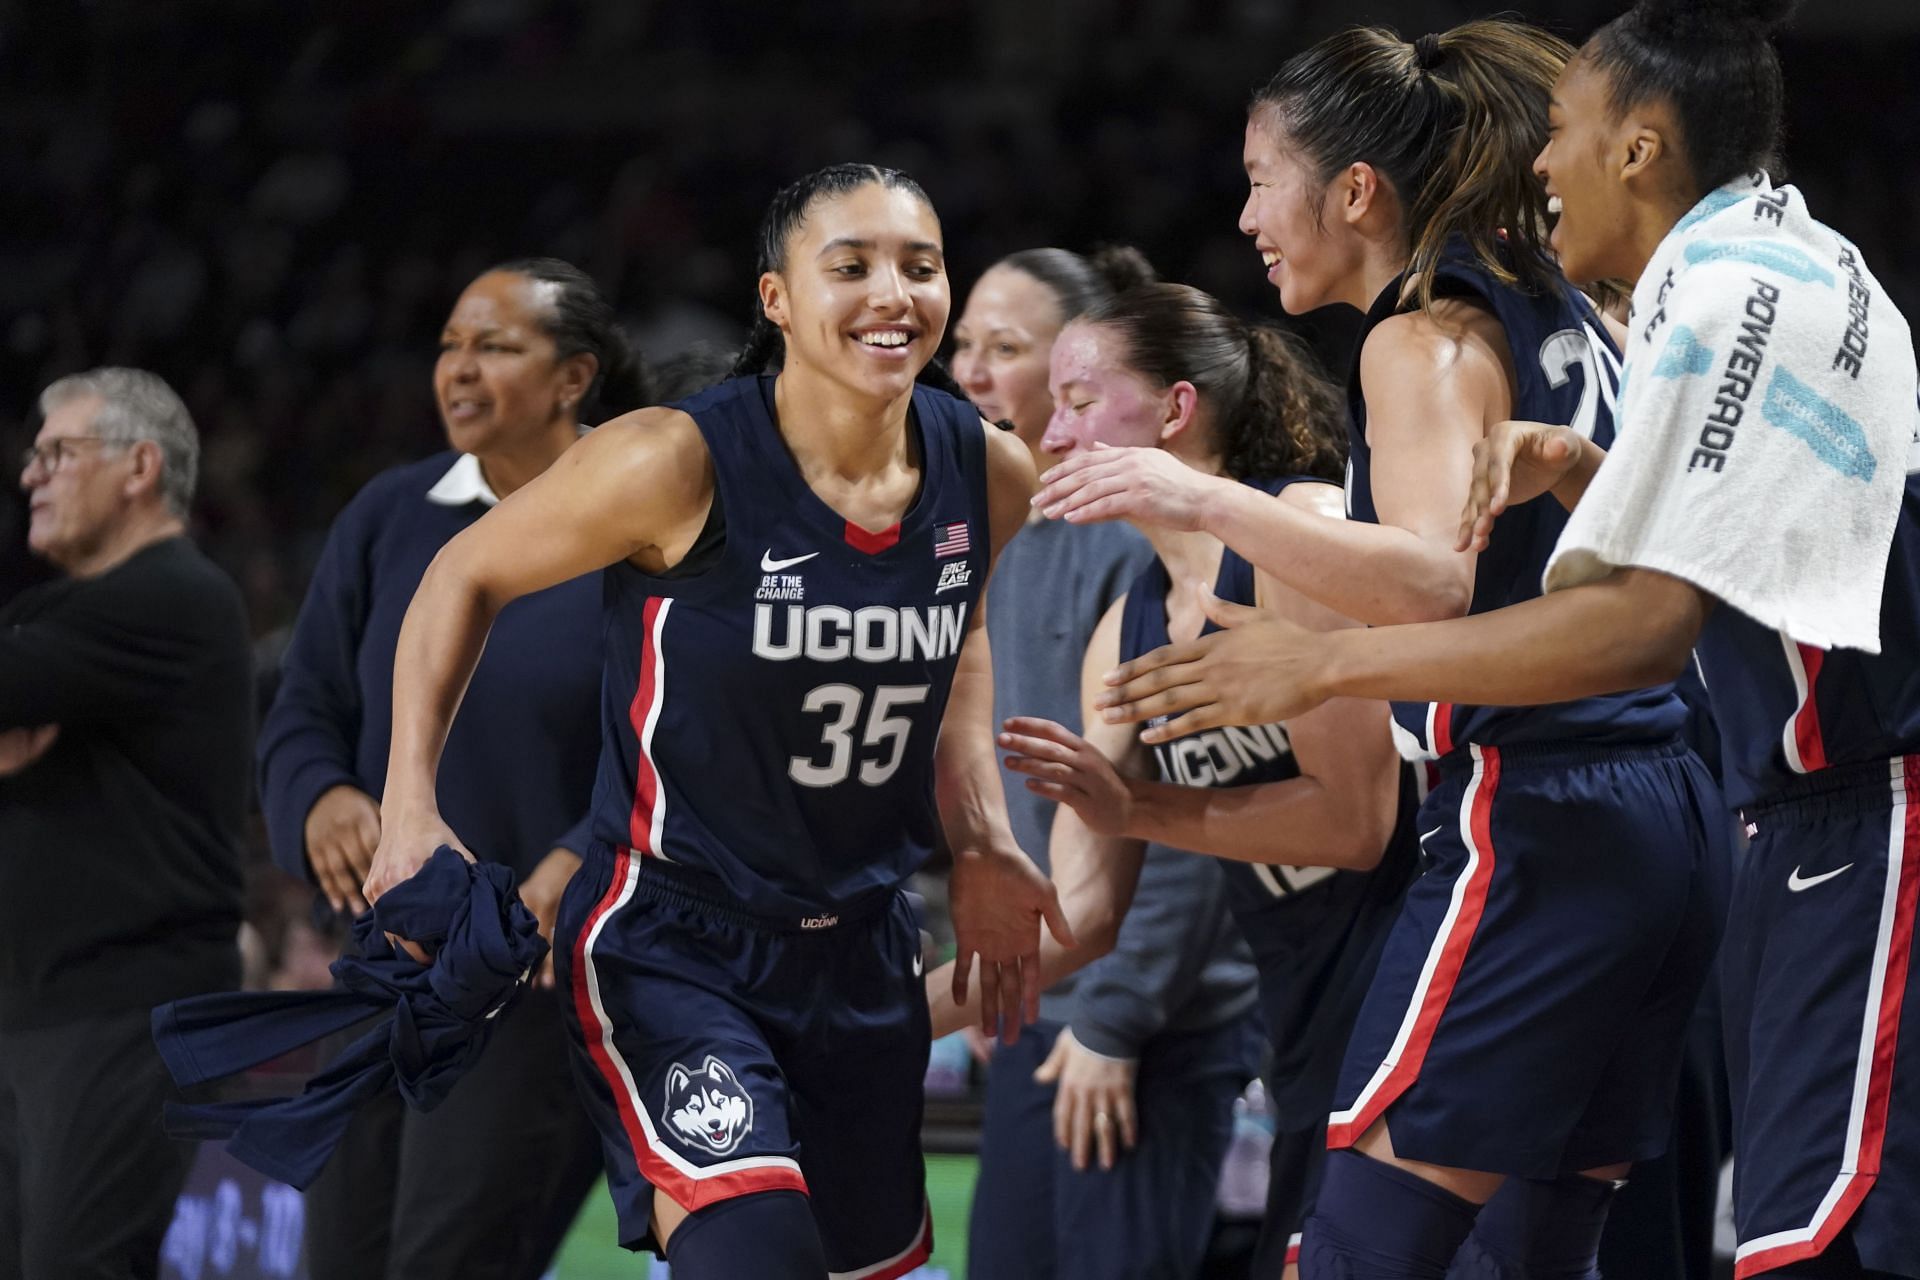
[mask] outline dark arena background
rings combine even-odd
[[[423,4],[397,0],[0,0],[0,404],[16,451],[33,438],[38,390],[59,376],[106,363],[153,369],[182,393],[204,438],[195,537],[244,590],[263,700],[323,539],[344,502],[377,471],[444,447],[430,386],[437,334],[453,298],[487,264],[533,254],[566,258],[600,281],[647,360],[740,342],[751,311],[753,226],[775,187],[825,162],[860,159],[906,169],[925,185],[942,217],[956,304],[987,263],[1027,246],[1138,245],[1166,278],[1200,285],[1248,316],[1283,319],[1236,216],[1246,193],[1239,148],[1248,92],[1289,54],[1338,26],[1375,20],[1412,37],[1487,11],[1437,0],[485,0]],[[1907,0],[1805,0],[1778,43],[1787,81],[1786,176],[1855,241],[1906,315],[1920,310],[1920,7]],[[207,1150],[196,1169],[165,1249],[164,1274],[181,1279],[302,1276],[299,1196]],[[969,1059],[938,1046],[930,1078],[936,1254],[925,1275],[963,1276],[973,1088]],[[322,985],[335,938],[310,924],[306,890],[272,870],[256,823],[248,979],[259,985]],[[648,1260],[618,1250],[605,1193],[594,1192],[555,1264],[562,1280],[647,1274]],[[22,495],[0,491],[0,600],[49,572],[25,553]],[[1570,0],[1516,8],[1577,42],[1620,4]],[[1290,322],[1337,363],[1352,321],[1322,313]]]

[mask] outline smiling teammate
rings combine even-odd
[[[607,668],[594,841],[560,908],[557,974],[570,994],[581,1089],[601,1131],[623,1245],[659,1243],[678,1277],[891,1278],[913,1270],[932,1248],[918,1135],[929,1031],[916,917],[899,887],[944,835],[954,855],[953,911],[965,982],[977,951],[986,1017],[1013,1027],[1037,999],[1038,925],[1067,937],[1054,892],[1009,837],[990,731],[991,669],[978,605],[995,552],[1024,519],[1033,470],[1025,450],[957,399],[915,385],[940,343],[951,306],[938,222],[921,188],[899,172],[852,164],[818,171],[776,195],[761,229],[758,317],[740,366],[748,375],[783,353],[780,374],[737,377],[669,409],[647,409],[604,425],[446,546],[426,574],[398,641],[393,747],[369,900],[401,881],[453,835],[434,809],[433,776],[448,724],[495,612],[514,597],[605,566]]]

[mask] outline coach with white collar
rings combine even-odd
[[[275,700],[260,730],[261,794],[275,859],[349,914],[365,909],[360,890],[376,847],[391,729],[393,662],[401,624],[425,569],[447,542],[556,461],[589,424],[638,406],[640,371],[592,280],[565,262],[535,258],[490,269],[465,288],[442,329],[433,390],[452,451],[389,470],[370,481],[335,519],[299,615]],[[541,1274],[600,1169],[599,1140],[573,1095],[559,992],[534,989],[501,1019],[486,1052],[446,1102],[428,1114],[407,1111],[395,1095],[364,1106],[308,1197],[308,1268],[313,1280],[533,1280]],[[439,809],[477,857],[514,868],[523,899],[550,938],[559,899],[586,848],[586,822],[600,749],[601,582],[593,573],[516,601],[501,612],[450,733],[438,779]]]
[[[0,936],[0,1277],[63,1280],[157,1275],[159,1250],[192,1150],[164,1137],[159,1114],[170,1089],[148,1033],[149,1008],[164,1001],[238,985],[242,839],[247,810],[252,687],[246,615],[237,589],[185,536],[200,447],[187,407],[159,377],[136,369],[104,368],[55,381],[41,396],[44,423],[22,459],[31,548],[64,574],[0,605],[0,898],[8,917]]]

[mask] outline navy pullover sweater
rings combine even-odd
[[[274,857],[283,868],[310,881],[303,827],[314,802],[335,784],[353,784],[378,801],[383,790],[391,733],[394,654],[402,621],[426,568],[441,546],[484,514],[489,502],[475,461],[449,452],[378,475],[347,505],[331,529],[286,653],[280,687],[258,737],[261,790]],[[557,845],[585,853],[591,795],[600,745],[599,719],[601,603],[600,574],[589,574],[511,603],[498,617],[448,738],[437,780],[441,815],[477,857],[507,865],[523,878]]]

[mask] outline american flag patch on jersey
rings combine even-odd
[[[967,523],[963,521],[950,523],[937,524],[934,529],[934,554],[936,558],[944,558],[966,553],[970,550],[969,528]]]

